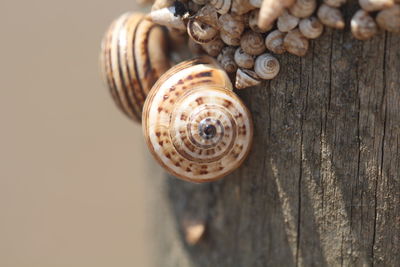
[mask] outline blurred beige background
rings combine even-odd
[[[150,233],[147,194],[151,193],[146,185],[146,180],[160,174],[154,174],[154,165],[145,149],[141,134],[141,128],[124,117],[114,106],[98,75],[98,54],[101,37],[111,20],[126,11],[136,9],[134,0],[95,1],[68,0],[6,1],[2,0],[0,6],[1,49],[0,134],[0,266],[4,267],[119,266],[151,266],[151,248],[146,238]]]

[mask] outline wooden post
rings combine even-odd
[[[351,35],[347,26],[345,31],[326,29],[322,37],[312,42],[307,57],[301,58],[286,54],[278,57],[281,64],[281,72],[277,78],[258,87],[239,92],[253,114],[255,129],[254,146],[248,159],[239,170],[220,181],[201,185],[192,184],[172,178],[163,179],[164,192],[156,202],[154,234],[157,238],[156,266],[191,266],[204,267],[241,266],[245,267],[282,266],[398,266],[400,257],[400,36],[383,32],[369,41],[357,41]],[[205,223],[205,235],[196,245],[190,246],[184,240],[184,222],[188,217]],[[356,0],[345,6],[346,26],[356,10]]]

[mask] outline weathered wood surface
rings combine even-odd
[[[364,42],[354,40],[348,30],[344,31],[327,30],[321,38],[312,42],[309,53],[303,58],[287,55],[279,56],[282,69],[277,79],[259,86],[239,93],[251,110],[254,117],[255,133],[254,147],[244,166],[223,180],[209,184],[197,185],[170,178],[159,181],[165,190],[159,197],[155,213],[158,259],[156,266],[194,266],[198,267],[233,266],[253,267],[262,266],[399,266],[400,258],[400,36],[382,33],[370,41]],[[197,218],[206,221],[207,233],[200,243],[192,247],[186,246],[182,233],[182,221],[186,218]],[[346,9],[346,19],[350,18],[356,7],[348,5]]]

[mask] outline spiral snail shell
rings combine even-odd
[[[143,131],[148,146],[153,156],[168,172],[182,179],[194,182],[205,182],[215,180],[224,176],[236,169],[245,159],[250,149],[252,143],[253,127],[250,113],[242,102],[232,90],[232,85],[226,73],[220,68],[215,60],[207,56],[203,56],[192,60],[186,61],[173,67],[161,77],[153,87],[145,103],[143,111]]]
[[[187,30],[188,34],[196,43],[203,44],[208,43],[212,41],[217,38],[218,30],[209,25],[198,20],[192,19],[194,20],[189,20],[188,24],[187,25]]]
[[[263,79],[268,80],[275,78],[278,74],[280,69],[280,65],[278,60],[270,54],[268,52],[257,57],[255,64],[254,69],[257,75]]]
[[[167,51],[167,37],[162,26],[157,25],[150,21],[145,19],[143,14],[135,13],[125,13],[114,21],[104,36],[101,47],[100,60],[100,66],[103,78],[110,91],[116,105],[130,118],[136,121],[140,121],[142,109],[145,99],[151,88],[157,80],[170,66]]]
[[[322,34],[323,30],[323,25],[319,20],[319,19],[313,16],[312,17],[306,18],[301,20],[299,24],[299,29],[302,34],[307,38],[309,39],[313,39],[317,38]]]
[[[299,18],[305,18],[311,16],[311,15],[315,10],[317,6],[317,1],[315,0],[297,0],[293,6],[290,9],[291,14]]]

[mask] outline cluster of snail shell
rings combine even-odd
[[[170,173],[182,179],[194,182],[208,182],[222,177],[238,168],[248,155],[252,142],[253,130],[251,114],[237,95],[233,92],[233,88],[241,89],[258,85],[263,80],[271,80],[279,74],[280,63],[275,56],[286,52],[299,56],[306,56],[310,39],[317,39],[322,33],[325,26],[343,30],[345,23],[340,8],[347,0],[324,0],[321,5],[315,0],[155,0],[137,0],[143,3],[153,3],[150,14],[132,13],[123,14],[112,23],[103,38],[100,59],[103,78],[118,108],[131,119],[141,122],[146,142],[155,159]],[[371,38],[380,28],[393,32],[400,32],[400,0],[358,0],[362,9],[355,14],[351,21],[351,29],[355,38],[363,40]]]
[[[222,178],[239,167],[246,158],[252,145],[253,129],[251,114],[241,100],[233,91],[233,85],[227,73],[214,58],[205,55],[182,62],[172,67],[168,55],[167,37],[162,27],[147,19],[141,13],[126,13],[113,22],[103,38],[100,57],[100,63],[103,77],[117,106],[130,118],[136,121],[141,121],[146,142],[154,158],[170,173],[181,179],[193,182],[207,182]]]
[[[156,0],[149,16],[154,22],[166,26],[173,35],[183,34],[189,36],[188,45],[194,54],[205,53],[216,58],[227,72],[235,74],[235,89],[241,89],[257,85],[263,80],[272,79],[278,75],[280,67],[275,55],[287,52],[299,56],[305,56],[309,46],[309,40],[318,38],[324,30],[324,26],[342,30],[346,25],[340,9],[348,0],[323,0],[321,4],[316,0],[168,0]],[[393,32],[400,32],[400,0],[358,0],[362,9],[355,14],[351,21],[351,28],[354,38],[362,40],[367,40],[377,33],[379,28]]]

